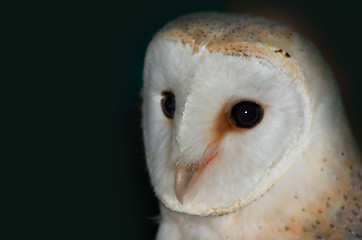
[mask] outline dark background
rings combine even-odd
[[[141,130],[140,99],[139,94],[142,84],[142,68],[146,49],[154,33],[167,22],[180,15],[198,11],[216,11],[246,13],[251,13],[270,17],[290,25],[308,37],[317,45],[337,76],[348,116],[358,142],[362,144],[362,94],[362,82],[359,75],[361,50],[359,33],[361,22],[359,6],[351,0],[335,3],[328,1],[241,1],[192,0],[174,1],[136,1],[120,2],[109,4],[92,3],[64,6],[57,13],[56,27],[50,23],[49,28],[62,31],[56,34],[57,41],[53,49],[57,49],[61,58],[60,68],[49,76],[49,82],[53,76],[60,76],[55,88],[63,84],[66,89],[58,103],[61,108],[69,108],[71,112],[64,115],[56,115],[57,124],[48,129],[57,129],[60,137],[55,144],[57,151],[52,151],[48,157],[52,161],[51,170],[43,166],[49,176],[57,173],[56,182],[48,183],[46,179],[41,179],[46,197],[40,201],[36,200],[39,207],[44,208],[46,212],[42,215],[44,226],[36,223],[35,233],[39,229],[47,239],[54,239],[60,236],[64,239],[154,239],[157,229],[158,204],[150,184],[145,162]],[[49,197],[48,191],[54,190],[53,196]],[[62,68],[72,69],[64,74]],[[67,79],[71,81],[66,85],[62,82]],[[33,215],[39,215],[34,207]],[[47,17],[39,20],[46,23]],[[32,217],[29,217],[28,223],[32,222]],[[57,9],[57,5],[50,8]]]

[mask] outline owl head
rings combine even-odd
[[[276,22],[256,16],[215,13],[197,13],[181,17],[168,24],[155,35],[147,50],[144,69],[143,104],[143,127],[147,164],[155,193],[162,203],[171,210],[188,214],[201,216],[220,215],[234,211],[256,200],[275,184],[308,147],[311,129],[321,107],[329,102],[328,94],[334,91],[334,84],[328,83],[331,76],[315,47],[288,27]]]

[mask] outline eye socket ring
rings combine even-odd
[[[264,113],[264,111],[262,107],[258,104],[254,102],[248,101],[243,101],[236,103],[232,108],[230,114],[230,118],[232,122],[236,127],[241,128],[249,129],[254,127],[260,123],[263,117]]]
[[[163,97],[161,100],[161,107],[164,114],[167,118],[172,119],[173,119],[176,106],[175,97],[175,96],[172,92],[168,91],[165,91],[162,93]]]

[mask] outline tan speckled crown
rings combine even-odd
[[[219,13],[205,13],[207,12],[182,16],[171,22],[158,32],[154,39],[163,40],[173,40],[181,42],[188,45],[197,53],[204,49],[208,50],[208,52],[218,52],[222,51],[224,54],[231,55],[255,56],[274,63],[279,63],[278,66],[286,68],[290,74],[301,77],[299,71],[294,63],[289,59],[293,55],[294,47],[297,45],[295,41],[299,38],[298,34],[290,28],[273,21],[265,21],[265,18],[249,15],[243,15],[243,19],[238,15]]]

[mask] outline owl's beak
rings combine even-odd
[[[197,175],[203,170],[205,166],[213,160],[217,154],[217,152],[211,155],[210,155],[204,159],[203,159],[197,163],[193,163],[185,165],[186,164],[178,164],[177,167],[175,177],[174,185],[176,197],[181,204],[183,204],[183,198],[186,192],[191,184],[192,180],[196,178]]]
[[[179,164],[176,171],[174,184],[175,192],[177,198],[180,203],[183,204],[183,198],[190,183],[192,179],[195,174],[196,171],[197,173],[198,168],[195,164],[191,164],[187,165]]]

